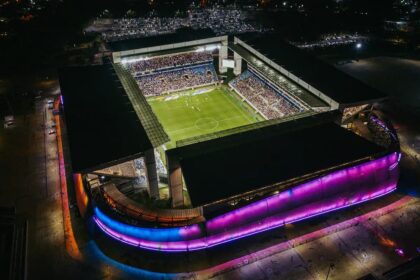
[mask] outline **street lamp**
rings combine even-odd
[[[356,49],[355,53],[356,61],[357,61],[359,60],[358,55],[359,57],[359,52],[360,52],[363,46],[361,42],[357,42],[359,43],[356,43],[355,48]]]

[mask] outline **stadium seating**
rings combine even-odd
[[[297,113],[303,110],[303,109],[289,101],[282,92],[269,85],[269,82],[264,80],[264,79],[252,71],[246,70],[238,77],[230,82],[229,85],[242,95],[242,96],[268,119],[273,119]]]
[[[123,64],[132,74],[135,78],[140,88],[145,96],[155,96],[163,94],[210,84],[218,83],[218,78],[213,65],[213,58],[211,52],[204,51],[202,52],[192,52],[165,56],[152,58]]]
[[[199,65],[181,68],[177,68],[174,70],[161,71],[136,77],[139,86],[145,96],[156,96],[165,93],[177,91],[214,83],[218,81],[216,73],[213,64],[209,63],[204,65]]]
[[[136,75],[151,72],[158,70],[178,67],[182,66],[198,64],[207,62],[211,62],[213,59],[211,52],[206,52],[192,52],[179,54],[168,56],[157,57],[143,60],[136,61],[131,63],[127,63],[126,66],[130,71]]]
[[[130,71],[135,78],[140,88],[145,96],[157,96],[163,94],[210,84],[218,82],[217,75],[212,62],[212,53],[204,51],[205,52],[193,52],[164,56],[141,60],[129,63],[125,63],[125,67]],[[230,86],[238,92],[251,104],[267,118],[272,119],[294,114],[304,110],[296,102],[295,104],[278,89],[253,70],[251,69],[245,71],[238,77],[230,82]]]

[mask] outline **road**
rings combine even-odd
[[[63,222],[62,203],[58,170],[57,145],[55,133],[50,135],[48,131],[52,124],[52,112],[47,107],[47,99],[42,99],[36,102],[34,113],[16,117],[16,124],[13,128],[0,130],[0,167],[1,173],[0,198],[0,206],[15,206],[19,219],[26,219],[28,224],[27,269],[28,279],[44,279],[48,277],[55,279],[73,279],[78,276],[82,278],[91,275],[92,279],[104,277],[97,271],[87,270],[71,259],[65,250],[65,237],[63,229]]]

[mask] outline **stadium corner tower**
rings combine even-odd
[[[326,213],[369,201],[393,192],[397,187],[399,157],[398,140],[393,129],[373,112],[374,104],[384,98],[382,94],[293,46],[271,36],[252,34],[213,37],[200,33],[191,32],[182,36],[172,35],[136,39],[107,43],[111,54],[101,65],[61,68],[60,73],[63,142],[66,173],[72,175],[79,213],[95,225],[95,230],[129,245],[148,250],[171,252],[202,250]],[[360,136],[352,132],[353,120],[362,114],[366,120],[368,130],[375,137]]]

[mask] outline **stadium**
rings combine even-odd
[[[392,127],[371,112],[373,105],[385,99],[381,93],[281,40],[258,34],[245,34],[237,36],[210,36],[204,32],[190,32],[181,36],[175,34],[108,43],[109,54],[101,64],[60,69],[62,125],[66,173],[72,175],[79,213],[86,219],[93,221],[97,230],[122,243],[148,250],[170,252],[184,252],[202,250],[330,212],[360,204],[393,192],[397,187],[399,158],[398,140]],[[362,113],[368,118],[366,122],[372,137],[361,136],[353,132],[352,120]]]

